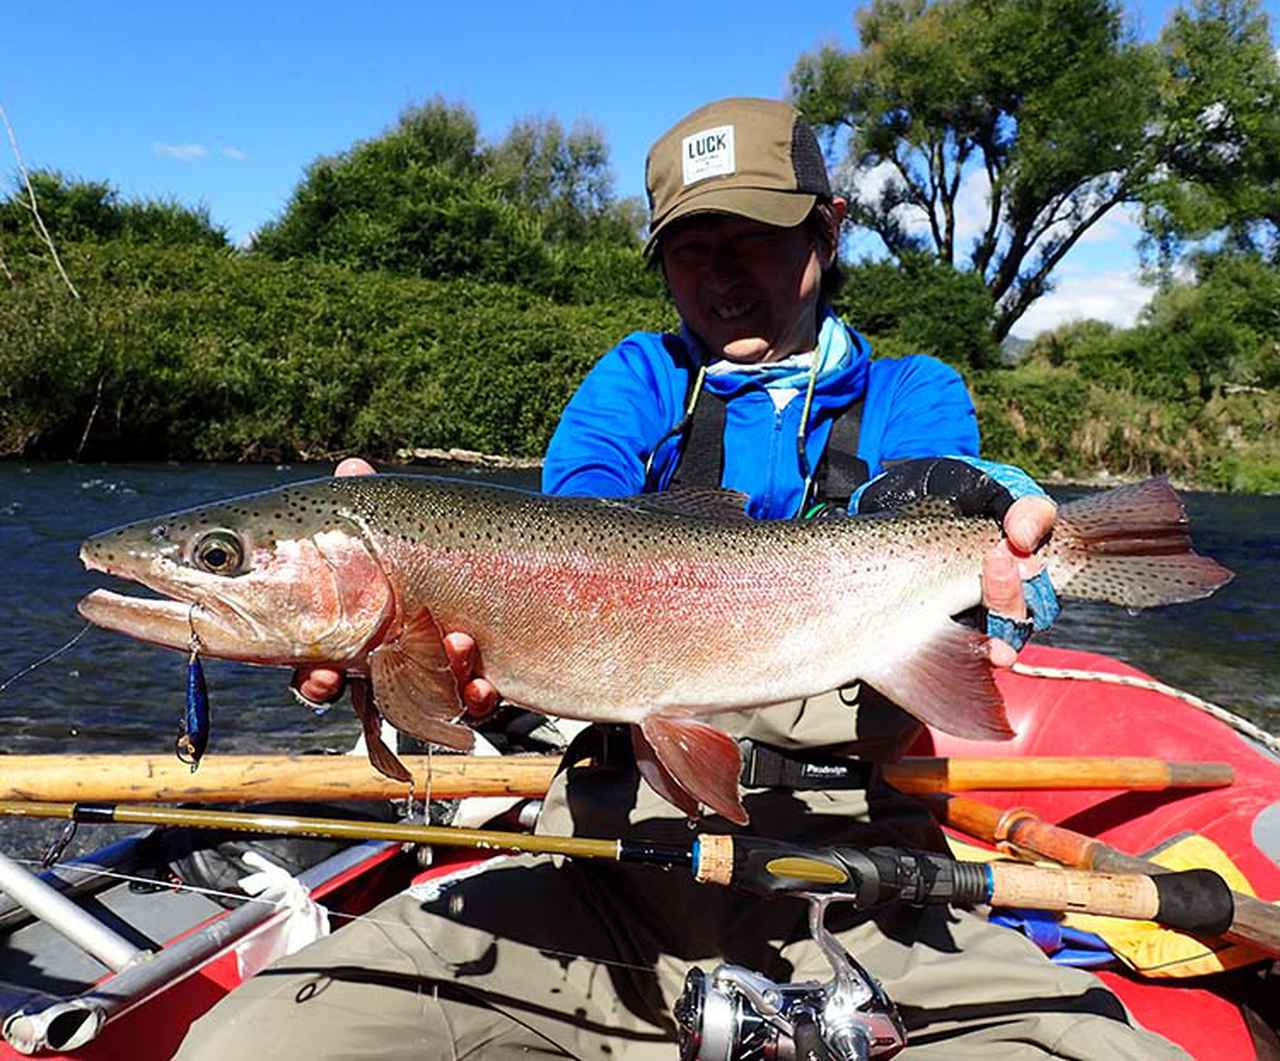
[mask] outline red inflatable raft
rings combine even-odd
[[[1016,736],[1008,742],[967,741],[933,730],[926,731],[908,754],[950,756],[1151,756],[1165,759],[1227,762],[1237,775],[1230,788],[1137,792],[1122,790],[978,792],[968,794],[1003,808],[1026,807],[1047,821],[1099,839],[1129,854],[1144,855],[1180,834],[1195,833],[1214,841],[1246,876],[1261,899],[1280,900],[1280,758],[1216,718],[1162,692],[1084,680],[1063,680],[1006,673],[998,679]],[[1142,1023],[1181,1044],[1199,1061],[1242,1061],[1274,1055],[1259,1052],[1241,1011],[1221,994],[1213,978],[1145,980],[1105,970],[1099,974]],[[1019,656],[1023,665],[1145,677],[1141,671],[1097,654],[1032,646]]]

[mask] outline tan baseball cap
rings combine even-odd
[[[832,197],[824,159],[812,129],[791,105],[781,101],[758,98],[730,98],[703,106],[684,118],[655,142],[646,161],[646,183],[650,214],[649,234],[644,254],[652,254],[663,229],[680,218],[703,212],[729,213],[780,227],[792,227],[803,222],[819,197]]]

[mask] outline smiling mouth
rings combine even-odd
[[[712,311],[716,318],[723,322],[731,322],[739,319],[751,313],[758,305],[757,300],[750,300],[723,304],[715,306]]]

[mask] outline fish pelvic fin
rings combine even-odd
[[[641,775],[662,797],[691,816],[697,816],[700,802],[733,823],[745,826],[750,819],[740,800],[738,782],[741,771],[741,752],[736,742],[724,732],[709,724],[692,719],[650,716],[631,731]]]
[[[467,726],[451,721],[462,714],[463,704],[444,646],[442,633],[428,610],[420,609],[403,627],[398,635],[370,653],[369,663],[375,701],[379,711],[397,729],[419,739],[462,751],[469,751],[474,745],[474,734]]]
[[[1157,478],[1099,493],[1062,506],[1045,557],[1054,586],[1065,597],[1104,601],[1130,608],[1144,608],[1205,598],[1233,578],[1233,573],[1210,558],[1194,553],[1184,506],[1165,478]]]
[[[366,749],[371,765],[385,776],[406,783],[412,783],[412,775],[395,754],[383,742],[381,734],[381,717],[373,702],[373,698],[367,680],[354,676],[349,681],[352,703],[362,728]]]
[[[994,680],[993,671],[987,653],[988,636],[948,619],[924,640],[911,644],[906,652],[863,671],[862,677],[896,704],[926,724],[967,740],[1004,740],[1014,735],[1006,714],[1004,702]]]

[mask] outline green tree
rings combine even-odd
[[[487,179],[476,119],[467,108],[438,99],[405,110],[393,128],[336,156],[313,162],[279,218],[257,232],[252,250],[274,259],[313,258],[359,268],[383,269],[431,278],[465,273],[492,280],[529,282],[546,266],[539,223],[503,199],[496,185]]]
[[[598,238],[623,242],[636,242],[637,227],[628,206],[620,206],[614,199],[608,147],[601,130],[582,119],[567,132],[556,118],[526,118],[517,120],[503,140],[486,151],[487,168],[498,190],[512,201],[531,210],[542,221],[547,238],[553,241],[581,242]]]
[[[313,163],[280,217],[258,233],[252,249],[273,259],[313,258],[361,269],[379,269],[430,279],[461,277],[521,285],[563,300],[592,299],[603,293],[650,293],[655,281],[642,269],[634,208],[613,199],[607,147],[599,131],[583,123],[567,133],[555,119],[518,120],[504,139],[492,146],[482,142],[475,117],[466,107],[437,99],[405,111],[393,128],[336,156]],[[588,266],[608,267],[606,280],[592,275]]]
[[[877,234],[890,254],[900,260],[924,252],[981,276],[997,307],[991,330],[998,341],[1049,287],[1052,270],[1092,225],[1118,204],[1133,200],[1149,178],[1158,158],[1151,127],[1159,92],[1154,49],[1138,44],[1126,30],[1122,7],[1111,0],[875,0],[856,15],[861,47],[852,53],[829,47],[800,59],[791,76],[793,95],[800,109],[835,141],[842,130],[848,133],[848,157],[837,169],[839,190],[850,198],[850,219]],[[978,236],[967,250],[957,245],[962,189],[986,193],[986,208]]]
[[[1166,265],[1180,254],[1187,242],[1219,234],[1227,246],[1244,252],[1261,251],[1280,265],[1280,67],[1267,16],[1255,0],[1194,0],[1191,10],[1177,10],[1160,37],[1162,114],[1165,134],[1172,143],[1161,171],[1144,197],[1144,224]]]
[[[835,309],[849,322],[875,340],[881,353],[898,351],[929,354],[960,367],[986,367],[996,360],[999,348],[991,336],[992,299],[979,277],[968,271],[959,271],[924,254],[908,255],[901,261],[865,261],[845,268],[847,280],[835,298]]]

